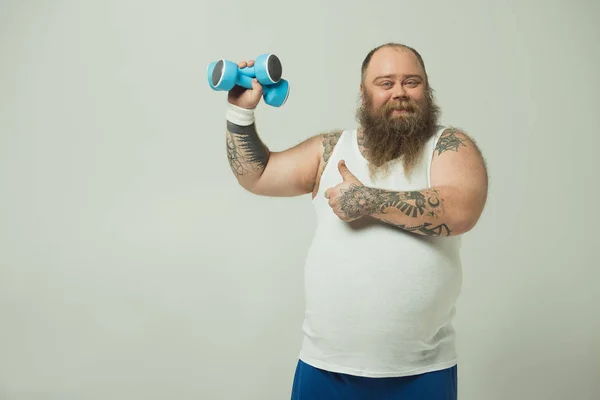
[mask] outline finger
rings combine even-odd
[[[245,68],[247,65],[248,64],[244,61],[242,61],[238,63],[238,67],[241,68]]]
[[[346,165],[344,160],[340,160],[338,163],[338,169],[343,179],[346,180],[350,179],[355,178],[354,176],[349,170]]]
[[[228,92],[233,96],[236,97],[242,94],[246,89],[243,87],[236,85]]]
[[[259,83],[257,78],[254,78],[252,81],[251,86],[252,84],[252,89],[256,92],[257,96],[263,95],[262,94],[262,85]]]
[[[249,67],[255,66],[254,65],[255,61],[254,60],[250,60],[250,62],[249,60],[247,64],[248,66]]]

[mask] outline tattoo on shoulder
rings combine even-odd
[[[339,140],[342,133],[343,132],[339,130],[334,131],[322,134],[322,141],[324,149],[323,154],[323,158],[324,164],[327,164],[332,153],[334,148]]]
[[[454,128],[450,128],[445,130],[438,141],[435,150],[438,151],[438,155],[439,155],[446,151],[453,151],[458,152],[460,147],[466,147],[465,140],[460,138],[455,135],[462,132]]]

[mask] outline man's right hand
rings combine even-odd
[[[247,89],[238,85],[237,85],[228,92],[228,102],[239,107],[247,109],[254,109],[260,101],[263,94],[262,86],[255,77],[252,82],[252,89]],[[238,63],[239,68],[251,67],[254,66],[254,60],[247,61],[249,62],[243,61]]]

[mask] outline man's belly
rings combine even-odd
[[[394,240],[397,236],[383,235],[373,235],[372,231],[368,241],[356,236],[337,241],[323,240],[317,236],[308,253],[305,268],[306,331],[316,338],[338,344],[341,348],[358,346],[377,347],[382,344],[403,346],[418,343],[426,347],[439,330],[452,319],[455,303],[460,293],[462,281],[462,275],[458,250],[452,242],[443,242],[426,238],[407,237]]]

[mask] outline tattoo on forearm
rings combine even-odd
[[[443,213],[443,201],[436,189],[429,189],[418,191],[395,192],[352,184],[347,190],[341,190],[342,194],[339,199],[340,209],[348,218],[356,218],[363,215],[382,214],[389,214],[388,208],[396,208],[410,218],[417,218],[423,216],[434,218],[440,217]],[[405,230],[433,236],[450,235],[451,230],[444,222],[434,227],[432,223],[425,222],[421,225],[411,227],[404,224],[396,224],[383,220]]]
[[[433,189],[427,189],[429,190],[398,192],[393,192],[383,191],[383,195],[385,200],[381,207],[382,214],[387,207],[394,207],[398,209],[408,216],[415,218],[427,213],[427,216],[434,217],[441,211],[442,203],[437,190]]]
[[[245,175],[251,172],[259,172],[263,170],[267,163],[270,154],[268,149],[259,138],[254,124],[247,126],[240,126],[227,121],[227,140],[226,140],[227,154],[230,166],[236,176],[240,176]]]
[[[244,169],[240,160],[239,154],[238,153],[238,149],[232,135],[228,131],[226,140],[227,154],[228,160],[231,168],[233,172],[236,176],[244,175]]]
[[[460,131],[453,128],[451,128],[444,131],[437,143],[435,150],[437,150],[439,155],[446,151],[453,151],[457,152],[459,149],[459,147],[466,147],[464,140],[456,136],[456,133]]]
[[[415,218],[425,214],[430,217],[435,217],[442,213],[442,201],[437,190],[433,189],[418,191],[396,192],[373,188],[353,184],[346,190],[342,190],[342,195],[339,199],[341,210],[350,217],[361,215],[377,213],[385,214],[388,208],[393,207],[398,209],[408,216]]]
[[[431,228],[432,224],[426,222],[422,225],[410,227],[403,224],[396,224],[388,220],[381,220],[399,228],[410,232],[419,233],[428,236],[450,236],[452,232],[446,224],[442,224],[432,227]]]

